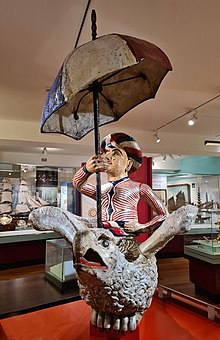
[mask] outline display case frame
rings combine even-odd
[[[60,291],[71,288],[77,285],[76,274],[73,263],[72,256],[72,247],[65,239],[61,238],[59,239],[55,239],[47,240],[46,245],[45,271],[45,278],[57,287]]]

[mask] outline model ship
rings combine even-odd
[[[31,196],[27,183],[24,179],[21,179],[20,182],[18,191],[13,190],[11,182],[9,178],[5,177],[2,181],[2,185],[3,185],[1,194],[0,203],[0,215],[10,215],[14,217],[19,216],[17,217],[24,216],[28,216],[31,211],[36,208],[49,205],[49,203],[41,198],[37,196],[35,197]]]
[[[3,187],[1,195],[0,206],[0,214],[8,214],[12,212],[12,185],[10,181],[10,179],[5,177],[2,182],[3,183]]]
[[[208,216],[203,216],[202,213],[201,209],[207,209],[211,207],[209,202],[208,201],[208,197],[206,192],[206,202],[204,203],[201,202],[201,194],[200,187],[198,187],[197,196],[197,202],[198,212],[195,223],[200,223],[200,224],[205,222],[205,221],[210,219],[210,217]]]
[[[34,209],[43,206],[49,205],[49,203],[38,197],[35,198],[30,195],[30,192],[26,181],[22,179],[21,179],[19,187],[17,202],[12,212],[13,215],[27,214],[27,215]]]

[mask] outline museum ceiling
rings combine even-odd
[[[220,30],[219,20],[220,4],[219,0],[153,0],[110,0],[92,0],[79,37],[78,46],[91,40],[91,28],[90,15],[93,8],[97,11],[98,36],[113,33],[120,33],[140,38],[152,42],[163,50],[170,59],[173,69],[164,79],[155,98],[145,102],[130,111],[117,122],[101,128],[101,136],[114,131],[122,131],[132,134],[140,143],[144,152],[156,154],[219,155],[220,146],[204,146],[204,140],[220,140],[220,46],[219,42]],[[39,132],[39,125],[44,104],[48,91],[64,59],[76,44],[88,0],[22,0],[16,1],[0,0],[0,25],[1,59],[0,67],[1,107],[0,121],[1,127],[0,142],[0,152],[19,152],[22,147],[24,152],[39,152],[40,146],[48,146],[62,154],[87,154],[91,152],[93,137],[92,133],[80,141],[76,142],[66,137],[42,136]],[[196,124],[189,127],[187,123],[192,114],[196,115]],[[157,144],[153,135],[157,130],[162,142]]]

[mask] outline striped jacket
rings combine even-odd
[[[149,230],[153,229],[160,223],[164,221],[167,215],[166,208],[150,187],[148,185],[133,181],[130,178],[126,177],[119,180],[102,185],[101,190],[102,221],[103,222],[113,221],[118,222],[121,227],[123,222],[134,220],[138,220],[137,205],[139,200],[143,200],[150,205],[155,213],[152,220],[143,225],[143,228]],[[82,167],[76,173],[73,179],[73,185],[78,191],[95,200],[96,200],[96,188],[86,181],[91,174],[86,173]]]

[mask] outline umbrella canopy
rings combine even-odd
[[[149,42],[133,37],[119,34],[111,34],[102,36],[75,49],[67,56],[48,94],[41,121],[41,132],[46,133],[61,133],[73,138],[78,141],[89,132],[94,129],[94,111],[93,84],[95,80],[98,87],[99,99],[99,126],[118,120],[127,112],[134,107],[147,99],[154,98],[161,83],[168,71],[173,70],[169,60],[162,50],[153,44]]]

